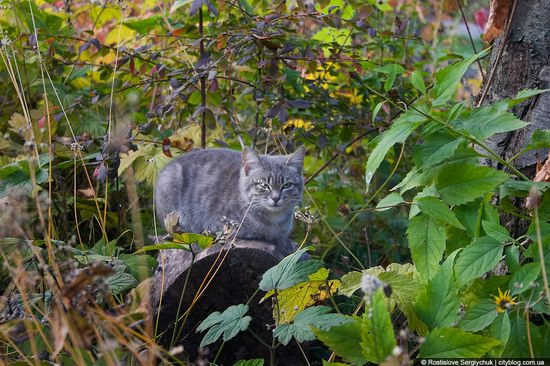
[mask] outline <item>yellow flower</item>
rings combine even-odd
[[[510,291],[508,290],[503,293],[502,292],[500,288],[498,288],[499,295],[497,296],[493,296],[495,300],[496,306],[497,304],[496,309],[498,313],[502,313],[504,312],[511,307],[511,306],[516,304],[515,299],[516,301],[516,297],[512,298],[510,294]]]

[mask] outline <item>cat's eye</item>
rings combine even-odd
[[[288,182],[286,183],[282,186],[282,189],[287,189],[292,187],[293,183]]]
[[[255,185],[258,190],[265,191],[269,190],[269,185],[266,183],[262,181],[254,181]]]

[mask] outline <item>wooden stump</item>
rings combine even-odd
[[[164,333],[161,342],[166,348],[172,343],[184,346],[184,357],[193,362],[202,356],[212,361],[219,348],[221,341],[209,346],[207,350],[199,350],[199,345],[205,333],[196,333],[195,329],[202,320],[215,311],[222,312],[231,305],[246,303],[254,296],[249,303],[249,314],[252,318],[249,328],[267,344],[271,345],[274,320],[272,316],[272,304],[270,300],[258,303],[265,293],[258,290],[258,285],[264,273],[286,256],[273,245],[264,242],[244,240],[237,240],[232,244],[216,245],[200,252],[193,258],[191,253],[181,250],[163,250],[158,256],[159,266],[153,280],[152,303],[156,310],[153,314],[160,313],[157,334]],[[270,358],[269,350],[256,339],[250,331],[245,331],[226,343],[216,364],[223,365],[231,365],[239,359],[263,358],[268,366]],[[275,351],[275,363],[279,365],[300,365],[306,364],[296,343],[292,342],[284,348],[281,344]],[[182,317],[188,311],[188,315],[176,325],[175,320]],[[193,305],[193,299],[206,287]],[[181,303],[178,318],[178,305]]]

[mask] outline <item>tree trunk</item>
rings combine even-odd
[[[158,255],[159,266],[153,279],[152,294],[153,314],[159,313],[157,330],[162,333],[161,344],[168,348],[176,343],[184,347],[183,358],[195,363],[199,359],[212,361],[221,346],[221,340],[203,349],[199,349],[199,343],[206,333],[196,333],[196,326],[214,311],[222,312],[232,305],[248,303],[250,309],[248,313],[252,318],[249,328],[255,335],[248,331],[242,332],[225,344],[216,363],[220,365],[231,365],[241,359],[263,358],[270,361],[270,351],[257,338],[270,345],[273,333],[272,301],[259,302],[266,292],[257,292],[258,285],[264,273],[283,259],[286,254],[282,252],[275,246],[264,242],[248,240],[238,240],[225,246],[215,245],[200,252],[193,258],[190,252],[182,250],[164,250]],[[277,365],[303,365],[304,360],[296,343],[292,341],[287,347],[279,345],[274,352],[274,360]],[[176,322],[189,309],[191,309],[184,321]],[[195,297],[207,282],[206,290],[199,297]]]
[[[514,98],[519,91],[526,89],[543,89],[550,88],[550,0],[532,0],[528,1],[516,0],[516,7],[511,24],[510,32],[507,40],[505,31],[498,37],[493,46],[489,70],[485,75],[484,84],[489,82],[490,74],[494,71],[494,78],[489,86],[486,101],[490,103],[506,98]],[[527,100],[513,108],[513,113],[522,120],[531,123],[523,129],[507,133],[498,134],[487,140],[487,146],[507,161],[524,148],[530,141],[534,131],[544,129],[550,129],[550,93],[545,93]],[[536,162],[543,162],[548,156],[548,150],[532,150],[523,154],[513,161],[513,165],[527,176],[533,178],[536,173]],[[526,232],[528,223],[510,215],[503,215],[503,223],[516,238]],[[494,161],[487,161],[486,164],[503,169],[502,165]],[[524,204],[524,199],[516,199],[513,205],[520,206]],[[501,57],[498,61],[498,55],[504,41],[504,49]]]
[[[516,0],[517,4],[511,25],[511,31],[507,41],[504,32],[500,35],[493,47],[489,71],[496,67],[494,79],[488,90],[487,99],[489,103],[505,98],[514,97],[520,90],[537,88],[541,89],[550,88],[550,2],[546,0],[536,0],[526,1]],[[514,108],[513,112],[522,120],[531,123],[526,128],[509,133],[500,134],[489,140],[487,145],[505,159],[509,159],[527,145],[534,130],[550,129],[550,93],[545,93],[520,104]],[[534,176],[534,169],[536,162],[544,161],[548,153],[539,150],[527,152],[514,161],[514,165],[529,176]],[[495,64],[502,42],[506,42],[504,51],[500,60]],[[490,73],[488,72],[484,81],[484,85]]]

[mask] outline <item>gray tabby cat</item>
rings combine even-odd
[[[179,217],[179,229],[184,232],[200,233],[207,229],[215,232],[223,229],[223,216],[239,223],[244,220],[237,234],[237,238],[263,240],[276,245],[286,253],[292,250],[289,237],[292,227],[294,207],[300,205],[303,192],[303,165],[305,149],[302,145],[296,152],[290,155],[275,156],[259,155],[252,149],[246,147],[241,153],[226,149],[217,149],[197,150],[187,153],[168,164],[159,175],[156,186],[155,197],[157,214],[161,220],[174,211]]]

